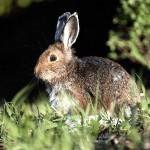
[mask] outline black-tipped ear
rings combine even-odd
[[[62,37],[61,37],[66,23],[68,19],[71,15],[71,13],[70,12],[66,12],[64,13],[60,16],[59,17],[57,23],[55,35],[55,41],[61,41]]]
[[[63,30],[63,34],[61,36],[62,39],[61,40],[63,43],[65,47],[71,47],[75,42],[78,36],[79,32],[79,22],[77,13],[76,12],[71,15],[70,16],[67,21],[65,25]]]

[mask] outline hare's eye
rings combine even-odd
[[[49,57],[49,61],[56,61],[57,59],[58,58],[54,55],[50,55]]]

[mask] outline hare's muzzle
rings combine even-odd
[[[51,81],[51,79],[55,77],[55,73],[47,68],[47,66],[40,63],[37,63],[37,64],[34,69],[34,73],[37,78],[43,80],[44,81],[48,80],[46,81]]]
[[[34,74],[37,78],[41,78],[40,77],[42,73],[42,72],[38,64],[37,64],[34,69]]]

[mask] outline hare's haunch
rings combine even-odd
[[[99,57],[87,57],[80,59],[74,56],[71,47],[76,40],[79,33],[79,22],[77,13],[70,14],[68,11],[58,18],[55,37],[55,43],[49,46],[47,50],[43,52],[40,57],[35,68],[35,75],[46,83],[48,93],[50,97],[49,100],[53,108],[57,111],[64,113],[69,113],[71,110],[73,105],[77,103],[83,108],[86,108],[88,104],[92,101],[94,105],[95,99],[97,99],[99,103],[98,107],[103,106],[107,110],[111,110],[111,104],[115,103],[116,106],[129,105],[133,105],[140,101],[140,96],[139,91],[134,81],[128,73],[118,64],[108,59],[103,58]],[[72,99],[72,102],[69,100]]]

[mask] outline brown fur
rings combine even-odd
[[[54,86],[57,85],[61,85],[65,89],[71,93],[75,100],[79,103],[81,107],[86,108],[88,104],[90,99],[92,99],[93,103],[96,98],[98,92],[98,97],[99,105],[101,105],[107,110],[111,110],[111,104],[114,103],[118,108],[124,104],[133,105],[140,101],[140,96],[139,91],[134,81],[126,71],[118,64],[108,59],[103,58],[99,57],[86,57],[82,59],[78,59],[78,58],[74,56],[71,49],[65,49],[62,43],[56,43],[50,46],[40,57],[35,68],[35,75],[50,85]],[[57,60],[53,62],[49,62],[48,57],[52,54],[57,55]]]

